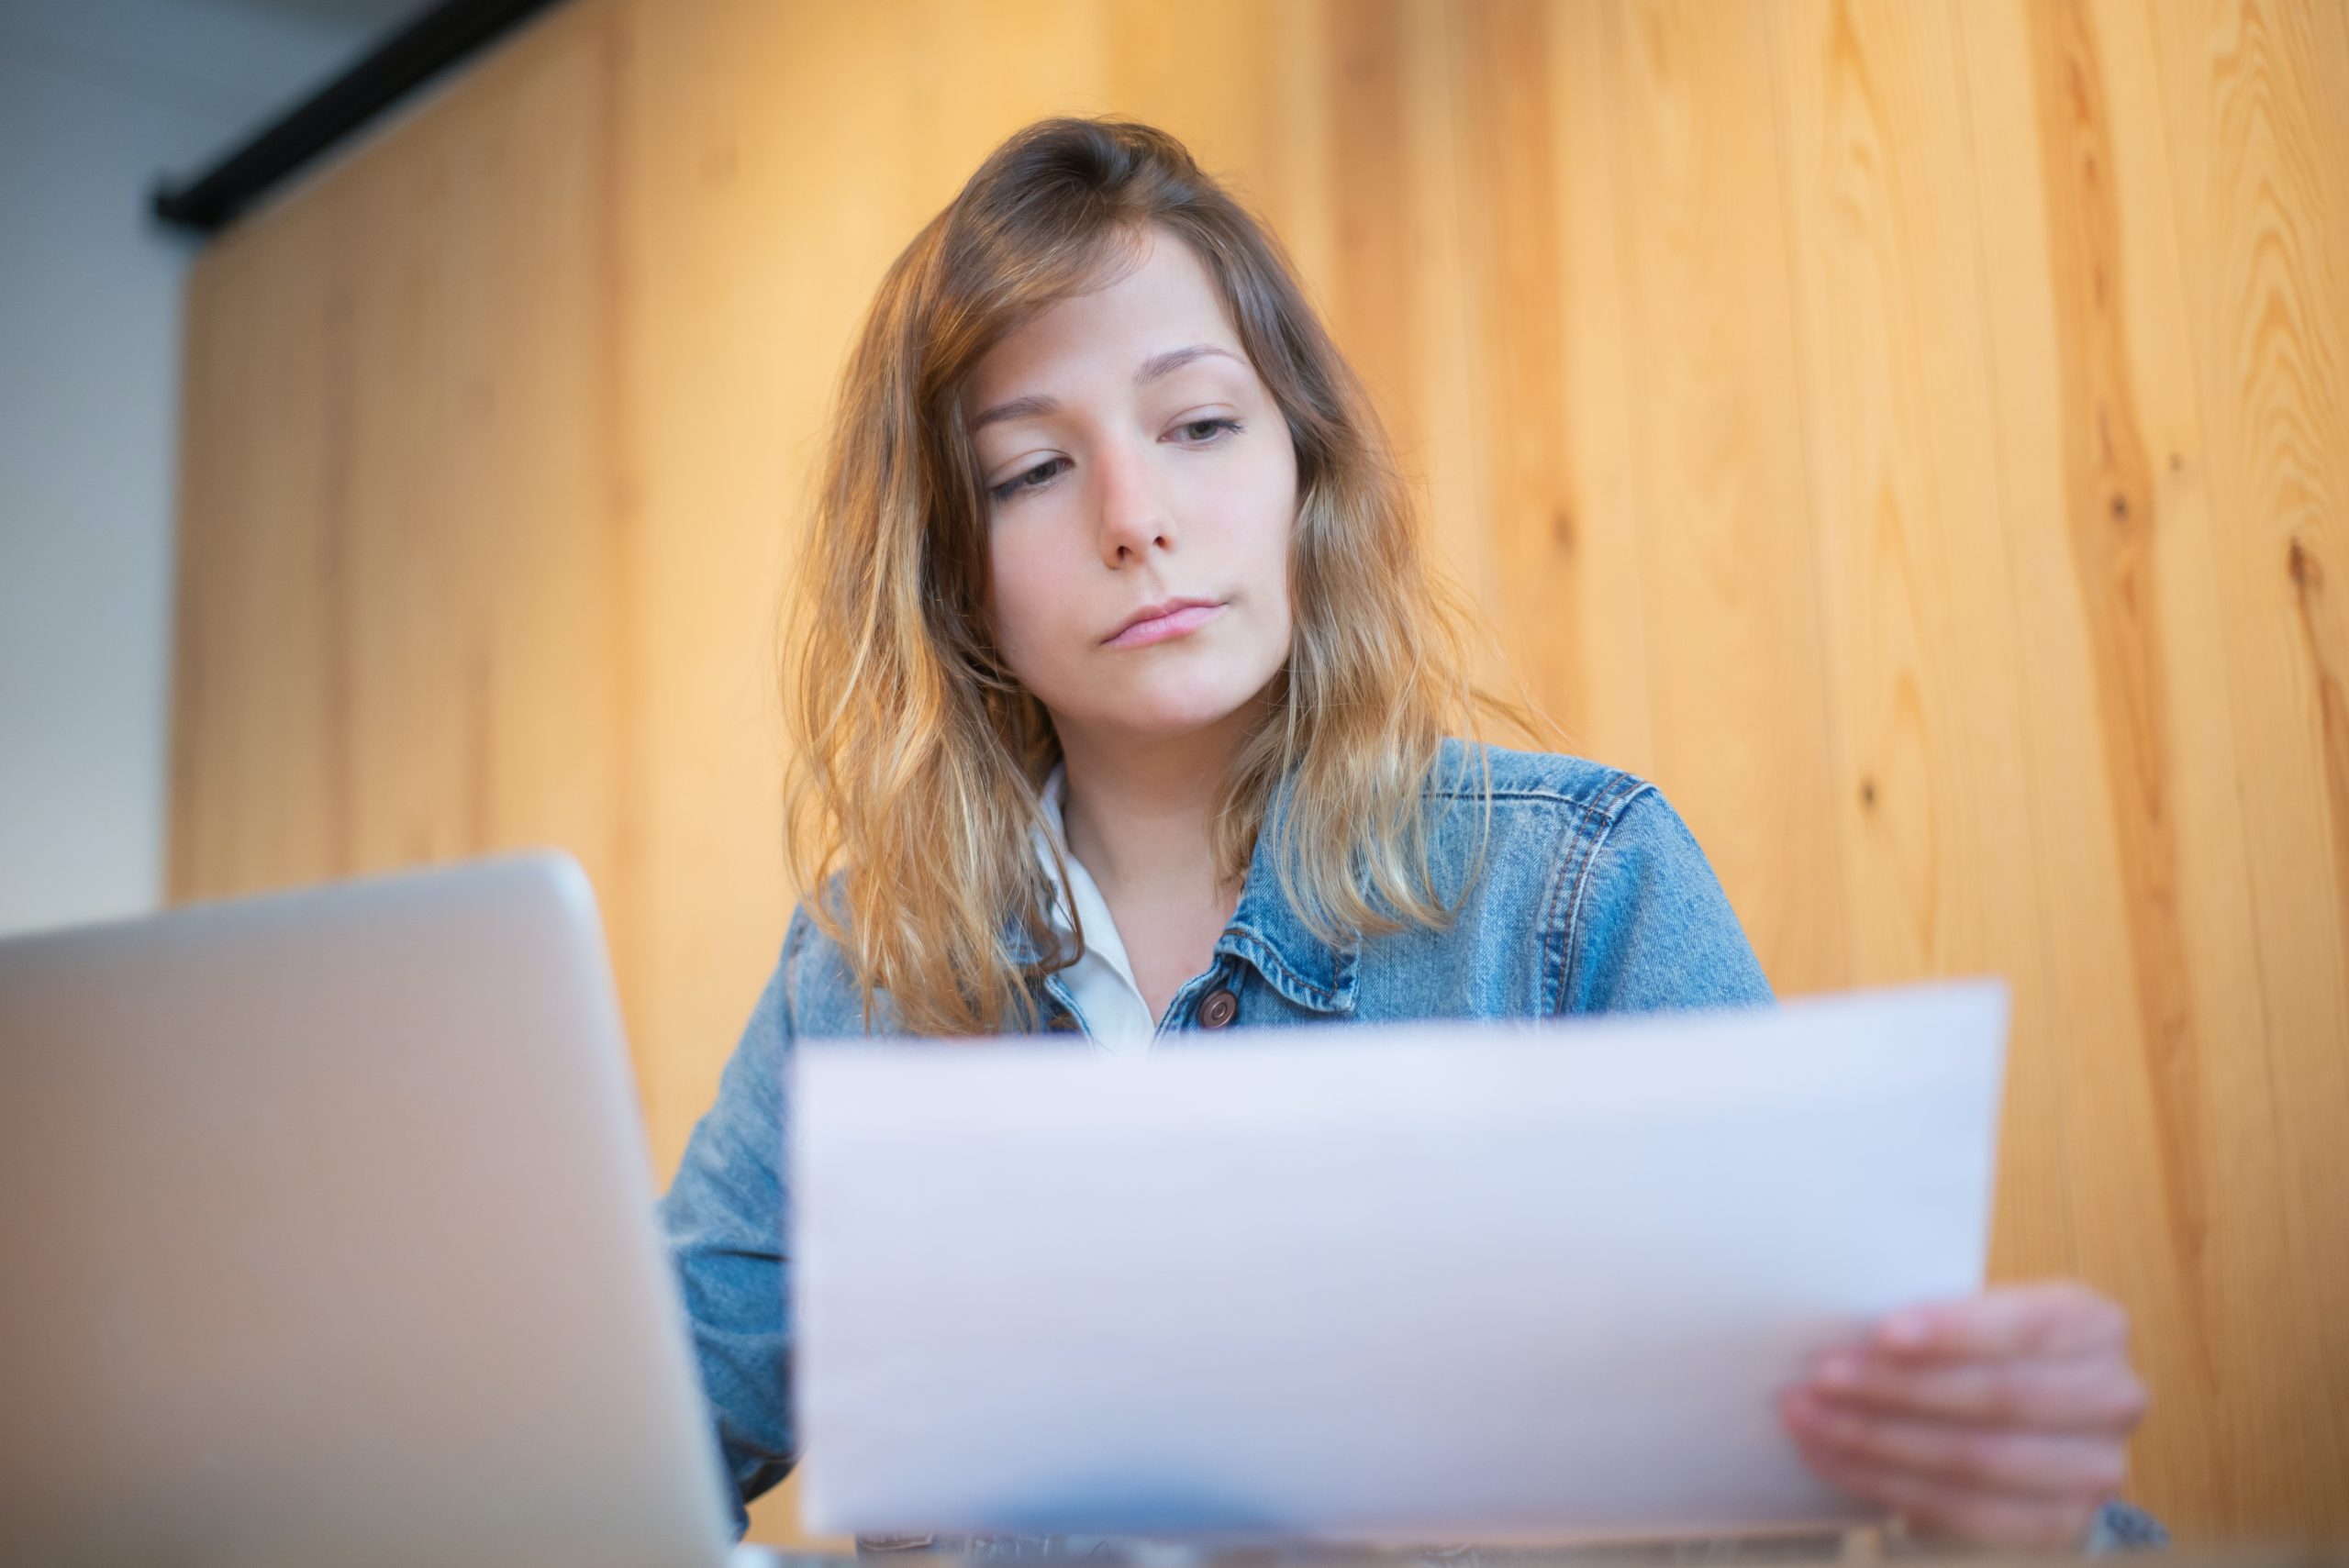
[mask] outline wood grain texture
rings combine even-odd
[[[2188,1539],[2349,1537],[2349,6],[2337,0],[1021,0],[978,7],[948,0],[574,0],[207,253],[188,286],[171,857],[173,896],[196,899],[550,841],[578,853],[604,902],[657,1169],[673,1170],[783,934],[773,630],[840,365],[882,268],[1005,133],[1042,114],[1120,112],[1165,125],[1268,217],[1379,400],[1442,564],[1485,605],[1498,651],[1580,751],[1653,777],[1692,822],[1781,993],[1996,971],[2016,988],[1994,1274],[2079,1274],[2128,1304],[2157,1403],[2135,1451],[2132,1493]],[[754,1507],[756,1539],[796,1540],[789,1486]]]
[[[2032,886],[2034,863],[2025,834],[2032,782],[2023,745],[2022,662],[2006,537],[1993,526],[2001,504],[1983,284],[1966,208],[1946,197],[1968,183],[1972,156],[1952,17],[1939,6],[1886,8],[1821,0],[1773,12],[1772,52],[1789,214],[1808,241],[1792,248],[1798,328],[1794,392],[1804,418],[1835,732],[1833,820],[1842,839],[1851,979],[1864,984],[1930,973],[2000,973],[2016,989],[1997,1271],[2021,1277],[2076,1272],[2068,1214],[2031,1196],[2063,1189],[2063,1100],[2045,1029],[2048,941],[2039,902],[2012,895]]]

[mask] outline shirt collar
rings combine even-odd
[[[1234,914],[1214,948],[1215,954],[1234,956],[1252,965],[1275,990],[1294,1004],[1316,1012],[1344,1013],[1353,1009],[1360,947],[1358,936],[1334,946],[1311,933],[1282,895],[1273,846],[1290,792],[1291,780],[1284,779],[1275,790],[1255,845]],[[1065,915],[1067,891],[1052,875],[1051,833],[1063,833],[1061,808],[1065,790],[1064,768],[1057,762],[1041,790],[1047,825],[1038,826],[1032,840],[1055,901],[1052,911],[1056,929],[1064,934],[1071,929]],[[1036,963],[1039,949],[1017,921],[1008,920],[1003,930],[1006,946],[1015,963]]]
[[[1054,896],[1050,915],[1055,928],[1063,932],[1072,931],[1070,889],[1059,877],[1053,852],[1057,844],[1063,856],[1073,860],[1073,853],[1067,850],[1063,809],[1065,795],[1065,764],[1056,761],[1039,791],[1043,820],[1031,829],[1031,841],[1039,862],[1044,871]]]

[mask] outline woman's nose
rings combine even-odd
[[[1159,491],[1159,476],[1146,450],[1130,442],[1116,442],[1105,447],[1096,464],[1098,547],[1104,562],[1115,569],[1146,558],[1153,547],[1170,550],[1174,545],[1174,525],[1163,497]]]

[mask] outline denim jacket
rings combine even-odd
[[[1484,817],[1471,746],[1448,740],[1429,788],[1431,859],[1441,892],[1459,891],[1484,828],[1483,871],[1444,930],[1416,929],[1333,945],[1315,937],[1283,899],[1271,859],[1272,832],[1262,833],[1234,912],[1205,970],[1176,991],[1159,1023],[1154,1047],[1172,1050],[1195,1029],[1443,1018],[1527,1018],[1590,1012],[1765,1004],[1773,998],[1764,973],[1706,858],[1680,817],[1654,786],[1619,770],[1573,757],[1488,748],[1490,815]],[[816,929],[803,906],[791,917],[778,962],[723,1073],[716,1103],[696,1128],[662,1208],[729,1474],[740,1499],[753,1498],[782,1480],[794,1463],[785,1195],[781,1180],[786,1058],[795,1039],[897,1032],[885,995],[869,1032],[848,958]],[[1041,1018],[1081,1044],[1083,1028],[1063,981],[1054,974],[1035,994]],[[937,1541],[962,1551],[1049,1554],[1045,1543],[1008,1539]],[[1032,944],[1014,940],[1015,957],[1034,959]]]

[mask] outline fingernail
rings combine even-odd
[[[1837,1388],[1852,1388],[1860,1383],[1860,1370],[1857,1358],[1847,1352],[1837,1352],[1827,1357],[1819,1364],[1815,1375],[1816,1381],[1827,1386]]]

